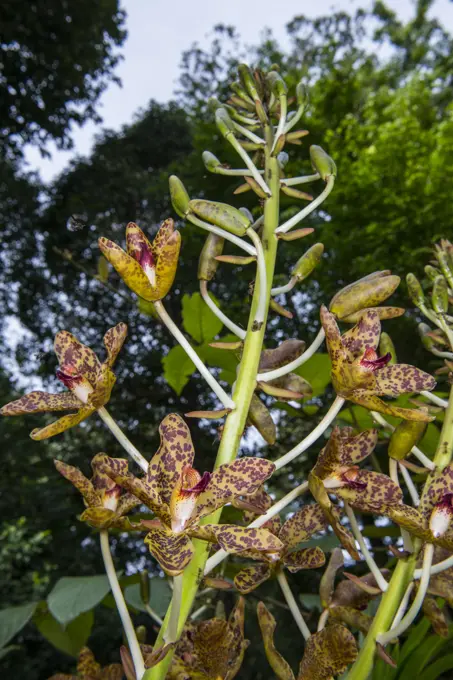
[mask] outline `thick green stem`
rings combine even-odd
[[[255,389],[259,363],[266,325],[266,319],[274,272],[278,240],[274,234],[279,222],[279,168],[277,159],[272,157],[269,150],[272,144],[270,128],[266,132],[267,144],[265,166],[265,179],[272,195],[265,201],[262,240],[266,272],[266,309],[264,321],[260,328],[256,329],[255,318],[261,294],[259,276],[256,283],[250,313],[248,327],[238,374],[232,398],[236,408],[227,416],[215,464],[216,468],[235,459],[238,453],[241,439],[246,423],[251,400]],[[202,579],[209,551],[209,543],[202,541],[194,540],[195,554],[183,573],[183,591],[180,612],[178,632],[180,634],[190,613],[199,585]],[[169,653],[161,662],[145,674],[144,680],[161,680],[165,677],[173,656]],[[162,645],[169,619],[168,611],[155,646]],[[218,523],[221,514],[221,509],[205,519],[203,523]]]

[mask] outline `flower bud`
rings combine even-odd
[[[433,283],[432,296],[432,304],[434,311],[438,313],[443,314],[447,313],[448,309],[449,302],[448,297],[448,288],[446,280],[442,275],[436,277]]]
[[[418,443],[426,431],[427,426],[426,422],[413,421],[403,420],[396,428],[391,436],[388,449],[388,453],[391,458],[398,460],[404,459]]]
[[[291,271],[291,276],[297,279],[299,282],[308,277],[319,263],[321,261],[324,250],[324,245],[321,243],[317,243],[307,250],[301,257]]]
[[[254,393],[251,400],[247,419],[258,431],[268,444],[273,445],[276,440],[276,427],[273,421],[270,413],[266,406],[261,401]]]
[[[202,159],[205,166],[208,171],[212,172],[216,172],[216,170],[221,164],[220,160],[212,153],[208,151],[204,151],[202,155]]]
[[[212,224],[222,228],[238,236],[243,236],[250,225],[250,220],[237,209],[230,205],[218,202],[210,201],[203,199],[196,199],[190,201],[188,205],[189,209],[200,218]]]
[[[215,113],[215,118],[216,124],[222,136],[226,138],[230,134],[234,133],[234,127],[230,117],[227,112],[224,108],[218,108]]]
[[[424,306],[425,302],[425,297],[420,283],[413,273],[409,273],[406,277],[406,280],[409,296],[414,305],[418,307]]]
[[[150,597],[150,592],[149,575],[146,569],[140,572],[140,594],[143,604],[148,605]]]
[[[379,349],[379,354],[381,357],[390,354],[391,358],[389,362],[388,361],[389,365],[393,365],[397,363],[397,359],[395,347],[390,337],[386,332],[382,332],[380,336]]]
[[[270,71],[266,77],[269,87],[271,91],[276,97],[280,97],[287,94],[287,86],[280,74],[275,71]]]
[[[281,187],[281,191],[286,195],[290,197],[295,198],[302,200],[306,200],[311,201],[314,197],[307,193],[294,188],[295,187],[289,187],[282,183]]]
[[[388,298],[395,290],[400,282],[400,277],[393,275],[389,275],[387,271],[382,272],[376,272],[353,283],[347,286],[336,294],[333,298],[330,304],[330,311],[340,319],[348,317],[358,311],[371,307],[375,307]]]
[[[448,251],[439,246],[436,246],[436,250],[435,254],[442,272],[446,278],[451,281],[453,275],[451,267],[451,263]]]
[[[296,94],[297,102],[299,106],[303,106],[306,108],[309,102],[309,90],[301,80],[296,87]]]
[[[224,245],[224,239],[216,234],[210,232],[207,237],[204,245],[200,254],[198,269],[198,279],[208,281],[212,280],[216,272],[218,266],[218,262],[215,257],[222,254]]]
[[[248,94],[254,102],[261,101],[257,87],[257,84],[251,69],[247,64],[241,63],[243,64],[239,64],[238,69],[239,77],[243,88]]]
[[[418,331],[423,345],[429,352],[435,347],[435,342],[429,334],[431,332],[431,328],[425,323],[420,323],[418,326]]]
[[[273,156],[278,156],[278,155],[283,149],[285,145],[286,140],[286,136],[285,134],[281,134],[276,141],[274,149],[272,153]]]
[[[188,211],[190,198],[181,180],[176,175],[171,175],[169,178],[169,187],[172,204],[175,211],[180,217],[185,217]]]
[[[325,181],[331,176],[336,177],[337,173],[336,165],[332,158],[318,145],[312,145],[310,148],[310,156],[313,168],[318,172],[322,179]]]
[[[434,281],[441,273],[439,270],[431,265],[427,265],[423,268],[426,274],[431,281]]]
[[[254,108],[254,104],[253,99],[251,99],[247,92],[242,85],[238,82],[234,82],[230,84],[230,87],[237,96],[238,97],[243,100],[249,104],[253,105],[253,110]]]
[[[240,207],[239,209],[242,214],[252,223],[254,220],[254,218],[252,214],[248,208],[244,207]]]
[[[227,108],[215,97],[210,97],[208,101],[208,107],[211,112],[215,114],[216,110],[220,108]]]

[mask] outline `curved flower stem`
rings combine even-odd
[[[163,637],[166,644],[174,643],[178,640],[180,635],[178,629],[178,624],[181,605],[182,593],[183,575],[182,573],[173,577],[173,594],[172,596],[169,622]]]
[[[445,559],[431,567],[430,571],[430,575],[435,575],[452,567],[453,567],[453,554],[451,556]],[[415,569],[413,577],[415,581],[416,580],[420,579],[424,570],[420,568],[421,569]]]
[[[296,186],[302,184],[309,183],[320,179],[319,172],[314,174],[305,176],[301,176],[292,178],[287,178],[280,180],[280,184],[287,186]]]
[[[306,623],[305,622],[295,599],[289,585],[285,574],[281,566],[277,571],[277,579],[284,596],[295,621],[305,640],[309,638],[311,634]]]
[[[232,119],[233,127],[244,136],[251,140],[253,142],[264,146],[265,140],[255,134],[250,130],[245,127]]]
[[[268,289],[266,277],[266,265],[262,243],[260,238],[254,230],[248,230],[247,234],[254,244],[257,254],[257,267],[258,277],[257,282],[259,286],[259,294],[257,307],[256,309],[254,322],[252,326],[253,331],[259,330],[262,326],[266,317],[267,312],[268,294]]]
[[[256,249],[239,237],[221,228],[204,221],[200,219],[193,214],[189,212],[185,216],[187,220],[196,226],[213,233],[229,241],[240,248],[245,251],[250,255],[256,257]]]
[[[168,314],[163,305],[162,301],[155,301],[154,307],[162,321],[178,342],[183,348],[202,376],[222,403],[225,408],[233,410],[235,407],[235,403],[227,394],[210,372],[183,334]]]
[[[399,469],[403,477],[412,500],[414,507],[418,506],[420,502],[420,497],[408,470],[404,466],[399,463]]]
[[[399,486],[400,486],[398,474],[398,462],[396,459],[390,458],[389,461],[389,475],[392,481]]]
[[[374,577],[379,588],[384,592],[388,589],[388,583],[381,573],[373,557],[369,551],[359,527],[358,523],[353,510],[346,501],[344,505],[346,513],[350,522],[353,534],[358,543],[363,556],[370,570]]]
[[[325,337],[324,329],[321,328],[311,345],[305,350],[301,356],[289,363],[281,367],[265,373],[259,373],[257,376],[257,381],[265,382],[279,378],[293,371],[302,365],[314,355],[324,341]]]
[[[337,396],[330,408],[323,418],[314,430],[295,447],[283,456],[275,461],[274,463],[277,470],[283,467],[293,460],[312,445],[323,433],[330,425],[336,417],[341,409],[345,401],[342,397]]]
[[[262,515],[257,518],[248,525],[248,528],[259,528],[265,524],[273,517],[278,514],[288,505],[303,493],[308,490],[308,482],[305,482],[300,485],[291,491],[273,505]],[[228,553],[223,550],[219,550],[207,560],[204,575],[206,575],[212,571],[215,567],[228,557]]]
[[[190,619],[193,620],[195,619],[210,608],[210,605],[209,605],[203,604],[205,605],[201,605],[196,611],[191,614]]]
[[[317,628],[317,632],[319,632],[324,629],[330,614],[329,608],[326,608],[321,614],[319,619]]]
[[[410,599],[411,594],[414,588],[414,583],[415,582],[411,581],[408,586],[401,601],[400,605],[396,613],[390,629],[396,628],[402,619],[406,612]]]
[[[250,157],[245,150],[241,145],[232,132],[225,135],[225,139],[232,145],[235,150],[245,163],[247,167],[250,171],[253,177],[257,182],[266,194],[270,197],[271,195],[271,191],[265,180],[263,180],[261,174],[258,170]]]
[[[411,450],[411,453],[421,462],[423,466],[429,468],[427,469],[432,470],[436,467],[432,460],[427,457],[418,447],[414,446]],[[376,422],[386,429],[394,432],[394,426],[389,423],[378,413],[374,411],[370,411],[371,415]]]
[[[138,450],[130,441],[122,431],[105,407],[100,407],[97,411],[100,417],[110,430],[117,440],[142,470],[146,472],[148,469],[148,462]]]
[[[447,408],[448,404],[448,401],[441,398],[427,391],[423,391],[419,394],[424,397],[430,401],[434,404],[443,408]],[[453,359],[453,354],[452,357]]]
[[[281,294],[286,293],[292,290],[297,283],[297,279],[296,277],[292,277],[287,284],[277,287],[271,289],[271,295],[274,296]]]
[[[335,179],[333,176],[329,176],[324,189],[320,195],[316,198],[307,206],[287,221],[278,227],[276,231],[277,234],[281,233],[285,233],[314,211],[320,204],[322,204],[331,192],[335,183]]]
[[[302,102],[298,107],[294,114],[285,124],[283,131],[284,134],[286,134],[298,123],[302,116],[306,108],[306,104]]]
[[[287,116],[287,97],[286,92],[281,94],[279,98],[280,108],[280,116],[274,139],[272,146],[272,152],[273,152],[280,136],[285,133],[285,129]]]
[[[242,340],[245,339],[246,331],[238,326],[225,315],[215,303],[210,296],[207,286],[207,280],[200,280],[200,292],[203,299],[211,310],[215,315],[226,327],[238,337]]]
[[[236,169],[224,168],[221,166],[216,166],[215,169],[209,170],[214,174],[218,174],[228,176],[249,176],[249,177],[253,176],[252,172],[248,169]],[[258,172],[262,173],[264,171],[258,170]]]
[[[109,538],[107,529],[100,532],[100,540],[101,550],[106,572],[115,602],[129,646],[134,666],[137,679],[140,680],[145,672],[145,667],[139,643],[138,642],[135,631],[115,570],[109,544]]]
[[[377,640],[380,644],[384,645],[400,635],[412,624],[420,610],[429,585],[430,573],[434,549],[433,544],[427,543],[425,547],[423,560],[422,573],[418,590],[413,602],[407,613],[402,619],[399,624],[387,632],[378,636]]]

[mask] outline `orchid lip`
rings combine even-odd
[[[361,360],[360,361],[360,365],[374,372],[387,365],[391,361],[392,357],[390,352],[386,353],[383,357],[378,357],[374,349],[369,347],[367,347]],[[367,358],[372,357],[374,358]]]
[[[58,379],[75,394],[76,397],[84,404],[88,403],[88,397],[94,390],[87,380],[81,375],[72,375],[65,370],[58,369],[56,373]]]
[[[444,535],[449,528],[453,515],[453,494],[446,494],[433,510],[429,522],[429,527],[431,532],[435,538],[439,538]]]

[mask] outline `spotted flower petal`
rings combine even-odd
[[[129,255],[120,247],[112,241],[103,237],[98,240],[100,249],[105,257],[112,265],[129,288],[140,297],[149,301],[154,301],[159,298],[156,295],[156,291],[150,282],[138,261]]]
[[[79,469],[75,467],[55,459],[54,463],[57,470],[67,479],[73,484],[82,495],[88,506],[101,506],[101,500],[91,481],[85,477]]]
[[[176,274],[177,266],[181,244],[181,236],[179,231],[174,230],[173,220],[166,220],[162,226],[156,237],[153,247],[158,252],[156,270],[156,276],[158,284],[160,298],[165,297],[171,288]],[[161,245],[155,244],[158,238],[161,230],[164,230],[166,241]]]
[[[193,555],[194,551],[190,538],[184,534],[175,535],[161,524],[161,527],[151,528],[144,539],[151,553],[159,563],[162,568],[168,575],[175,576],[181,573],[190,561]]]
[[[381,327],[379,315],[376,310],[370,309],[362,314],[357,324],[351,329],[346,332],[342,337],[342,341],[343,347],[355,357],[362,355],[368,348],[377,349],[379,342]]]
[[[163,503],[158,493],[158,488],[149,484],[146,478],[139,478],[130,473],[128,469],[128,462],[124,459],[115,459],[105,456],[100,467],[105,474],[106,474],[120,486],[138,499],[147,506],[161,518],[164,522],[169,523],[169,518],[168,507]]]
[[[349,503],[352,507],[373,513],[379,513],[384,514],[388,507],[402,503],[402,493],[400,487],[387,476],[383,474],[365,470],[360,470],[355,479],[352,486],[344,486],[338,489],[335,489],[335,493],[340,496]]]
[[[306,548],[286,554],[283,559],[283,562],[290,572],[295,573],[303,569],[312,569],[324,566],[325,562],[325,556],[322,550],[318,547]]]
[[[348,579],[340,581],[336,587],[331,597],[331,602],[332,608],[343,607],[349,607],[355,609],[363,609],[375,598],[381,594],[375,578],[371,572],[353,581]],[[382,568],[381,573],[387,579],[390,575],[390,571]]]
[[[112,367],[125,341],[127,334],[127,325],[124,323],[119,323],[114,327],[109,329],[104,336],[104,344],[106,348],[108,357],[106,362],[109,367]]]
[[[272,570],[269,564],[257,564],[243,569],[235,576],[234,581],[235,586],[238,591],[243,594],[247,594],[253,591],[260,585],[270,578],[272,574]]]
[[[320,505],[314,504],[307,505],[297,512],[284,523],[278,535],[280,539],[284,543],[286,548],[291,548],[296,546],[300,543],[309,539],[313,534],[326,528],[327,524],[324,513]]]
[[[405,364],[396,364],[394,365],[389,365],[376,372],[375,376],[377,385],[376,394],[396,397],[400,394],[425,391],[429,391],[435,388],[436,381],[431,375],[413,366]]]
[[[153,248],[151,243],[143,232],[136,223],[131,222],[126,225],[126,241],[127,253],[132,257],[139,262],[143,253],[150,253],[154,261],[155,259],[155,253],[153,253]]]
[[[429,518],[436,504],[440,503],[444,497],[453,494],[453,464],[451,464],[446,466],[443,470],[432,479],[426,492],[422,497],[419,507],[419,511],[425,518]]]
[[[85,510],[80,517],[80,520],[85,522],[95,529],[104,529],[115,528],[124,531],[129,531],[134,528],[126,517],[120,517],[118,513],[107,508],[101,507],[90,507]]]
[[[371,394],[365,390],[357,389],[347,397],[349,400],[370,410],[373,410],[383,414],[414,421],[423,422],[430,422],[435,419],[435,416],[430,416],[426,411],[419,409],[409,409],[396,406],[389,402],[385,402],[378,397]]]
[[[332,552],[327,566],[322,575],[320,584],[319,593],[323,608],[327,608],[330,605],[334,591],[334,586],[337,570],[344,566],[344,562],[342,550],[339,548],[334,548]]]
[[[251,528],[225,524],[220,525],[210,524],[205,524],[202,528],[211,532],[222,549],[228,552],[235,553],[239,553],[252,550],[262,552],[280,552],[283,548],[283,544],[276,536],[266,529],[260,528]]]
[[[96,383],[98,372],[101,365],[95,353],[88,347],[79,341],[72,333],[63,330],[58,332],[55,337],[54,344],[54,349],[57,356],[60,367],[63,371],[71,375],[80,375],[85,377],[93,387]]]
[[[357,657],[357,646],[353,635],[342,625],[335,623],[328,626],[321,631],[310,636],[306,643],[304,655],[299,669],[298,680],[331,680],[331,678],[342,674],[346,669]]]
[[[100,664],[96,662],[94,655],[91,650],[87,647],[83,647],[79,654],[77,666],[77,672],[79,676],[91,676],[96,677],[100,673],[101,669]]]
[[[276,648],[274,642],[274,634],[276,626],[275,619],[262,601],[258,603],[257,610],[258,619],[263,639],[266,657],[272,669],[279,680],[294,680],[294,675],[289,665]],[[312,676],[306,676],[311,679]]]
[[[429,620],[436,634],[445,639],[449,637],[449,632],[448,623],[445,614],[438,605],[434,597],[425,596],[422,607],[423,613]]]
[[[74,394],[67,392],[55,394],[39,391],[34,391],[23,396],[17,400],[5,405],[0,411],[0,414],[5,416],[18,415],[29,413],[49,412],[71,410],[78,410],[81,406],[81,402]]]
[[[38,441],[55,436],[78,424],[90,416],[95,410],[94,408],[87,406],[78,411],[77,413],[65,416],[50,424],[42,428],[36,428],[30,433],[30,437],[34,440]]]
[[[199,496],[193,519],[199,519],[210,514],[230,501],[237,496],[252,494],[271,476],[275,468],[274,464],[264,459],[245,457],[236,460],[229,464],[222,465],[214,471],[207,487]]]
[[[352,628],[355,628],[366,635],[373,621],[373,617],[358,610],[351,607],[343,606],[330,607],[330,618],[343,623]]]
[[[327,347],[332,363],[340,360],[344,349],[342,343],[341,334],[335,319],[334,315],[329,312],[327,308],[323,305],[320,310],[320,318],[326,337]]]

